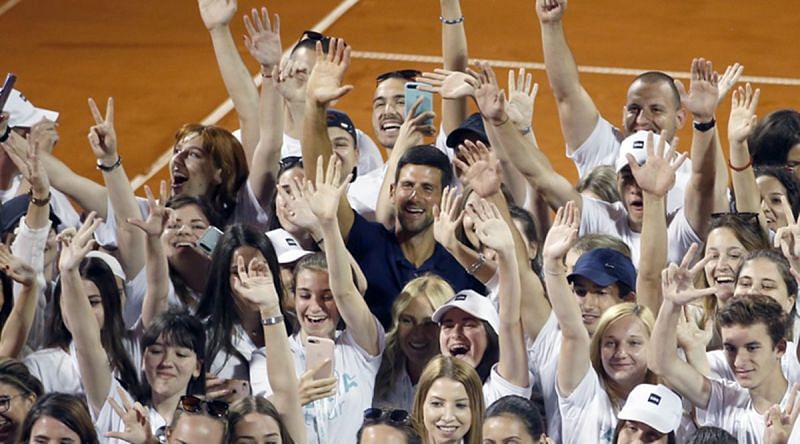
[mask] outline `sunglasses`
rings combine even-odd
[[[405,410],[396,409],[386,410],[372,407],[374,408],[369,408],[364,411],[363,416],[364,421],[380,421],[385,419],[394,424],[406,424],[409,422],[410,414]]]
[[[386,72],[376,77],[376,84],[379,84],[384,81],[391,78],[401,78],[409,81],[413,81],[422,74],[421,71],[410,69],[406,69],[402,70],[398,70]]]
[[[283,158],[279,162],[279,169],[283,171],[294,167],[298,165],[302,166],[302,157],[298,156],[288,156]]]
[[[218,418],[226,417],[228,413],[228,403],[216,400],[211,401],[207,401],[191,395],[185,395],[180,398],[179,406],[184,412],[191,413],[206,413],[210,416]]]
[[[325,42],[330,40],[330,37],[324,35],[324,34],[311,30],[305,30],[302,34],[299,40],[301,42],[305,40],[309,40],[316,41]]]

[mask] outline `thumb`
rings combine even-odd
[[[674,82],[675,86],[677,89],[679,93],[681,99],[681,103],[685,101],[688,95],[685,87],[681,81],[675,78]]]

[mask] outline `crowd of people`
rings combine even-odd
[[[488,63],[470,64],[460,0],[440,0],[444,65],[429,73],[409,68],[376,75],[370,136],[333,105],[353,88],[345,82],[352,48],[342,39],[306,30],[284,57],[279,16],[255,9],[244,15],[246,49],[262,68],[258,87],[238,53],[229,26],[237,12],[235,1],[197,0],[240,125],[239,131],[189,122],[176,131],[167,182],[137,198],[127,176],[114,126],[114,100],[102,111],[91,98],[88,141],[104,183],[98,184],[71,171],[55,152],[58,113],[37,107],[15,89],[0,117],[0,328],[0,443],[379,443],[383,444],[618,443],[800,443],[798,280],[800,271],[800,112],[784,108],[758,118],[759,89],[737,83],[744,67],[734,63],[721,74],[703,57],[686,62],[692,74],[688,86],[660,71],[645,72],[631,80],[619,126],[602,117],[580,79],[563,30],[567,0],[536,0],[547,77],[556,102],[567,156],[573,160],[581,179],[574,185],[556,171],[538,145],[531,117],[538,87],[523,69],[509,71],[505,89]],[[405,103],[409,81],[442,100],[440,117],[424,105],[424,97]],[[678,151],[676,132],[688,124],[693,130],[688,152]],[[717,126],[718,105],[731,101],[727,132]]]

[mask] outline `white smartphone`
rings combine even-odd
[[[309,336],[307,342],[305,349],[306,353],[306,370],[316,368],[325,360],[330,360],[313,374],[315,380],[333,377],[334,361],[334,343],[332,339]]]
[[[209,226],[197,242],[196,247],[205,254],[210,257],[215,249],[218,242],[223,233],[222,231],[217,228],[213,226]]]

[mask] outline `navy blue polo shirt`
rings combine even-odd
[[[485,288],[482,283],[469,274],[443,246],[436,242],[433,254],[418,268],[405,258],[394,232],[386,229],[383,225],[368,221],[354,211],[355,218],[346,243],[348,249],[362,270],[368,283],[365,299],[372,312],[387,329],[391,321],[391,309],[393,302],[407,282],[415,278],[427,274],[435,274],[446,280],[456,292],[463,289],[471,289],[485,295]]]

